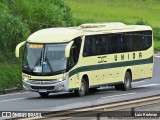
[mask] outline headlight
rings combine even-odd
[[[58,81],[60,82],[66,79],[60,78]]]
[[[28,79],[26,78],[22,78],[23,81],[28,81]]]
[[[67,75],[63,78],[61,78],[57,80],[57,81],[61,82],[68,79],[68,75]]]

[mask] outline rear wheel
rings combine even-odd
[[[125,74],[124,81],[124,83],[122,84],[115,85],[115,88],[118,90],[128,90],[132,88],[131,81],[132,83],[132,78],[130,72],[127,71]]]
[[[75,91],[75,95],[76,94],[79,96],[83,96],[87,94],[88,92],[88,85],[85,79],[83,78],[82,77],[81,85],[79,89],[80,90]]]
[[[39,92],[39,95],[44,98],[48,97],[49,93],[47,93]]]

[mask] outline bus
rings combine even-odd
[[[25,45],[23,57],[22,68],[22,75],[23,87],[25,90],[37,92],[39,93],[41,97],[47,97],[49,93],[62,92],[73,92],[79,96],[83,96],[91,92],[95,92],[99,87],[104,86],[115,86],[115,89],[120,90],[128,90],[132,88],[132,82],[145,79],[148,79],[152,77],[153,67],[153,42],[152,27],[145,25],[127,25],[123,23],[119,22],[108,22],[106,23],[88,23],[75,27],[66,27],[48,28],[40,30],[36,32],[29,36],[27,40],[20,43],[16,46],[15,52],[17,57],[19,57],[19,53],[21,46]]]

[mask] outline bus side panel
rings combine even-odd
[[[68,85],[69,89],[73,89],[77,87],[76,86],[77,75],[75,74],[71,76],[70,75]]]

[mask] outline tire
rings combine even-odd
[[[75,91],[75,94],[81,97],[82,96],[86,96],[84,95],[88,94],[88,85],[85,79],[83,78],[82,77],[81,85],[79,90]]]
[[[130,72],[127,71],[125,74],[124,81],[124,83],[122,84],[115,85],[115,89],[118,90],[126,90],[124,91],[131,89],[132,88],[131,81],[132,83],[132,78]]]
[[[47,98],[49,94],[50,93],[47,93],[39,92],[39,95],[43,98]]]

